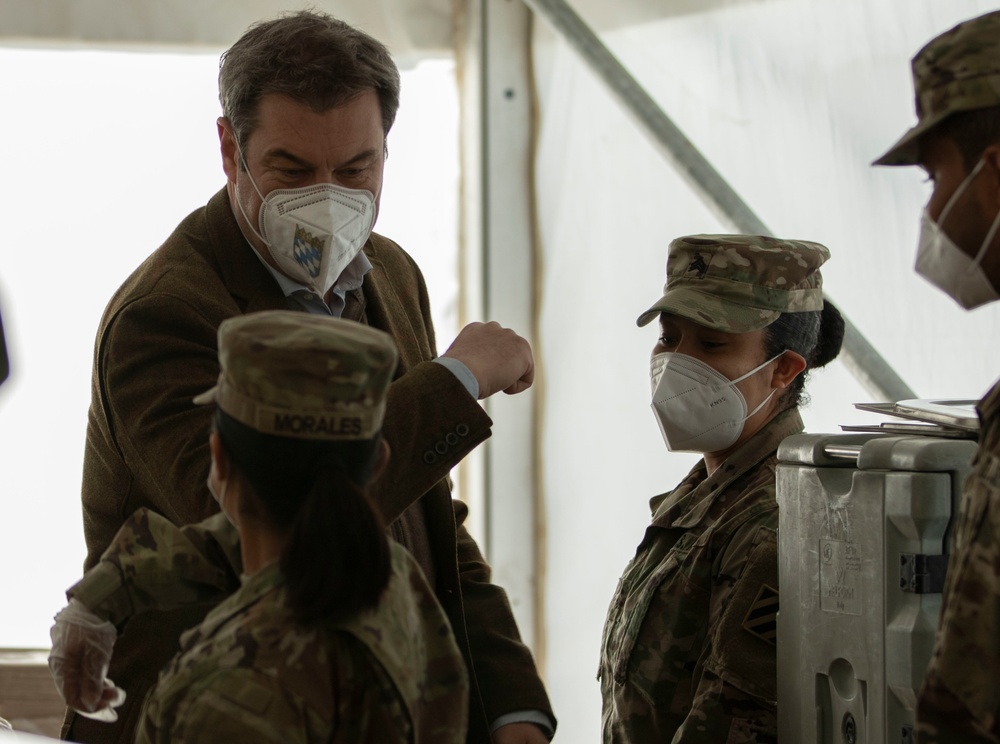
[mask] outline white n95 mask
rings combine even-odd
[[[324,296],[346,267],[358,254],[371,233],[375,218],[374,198],[369,191],[348,189],[331,184],[319,184],[311,187],[273,191],[263,200],[259,216],[262,240],[268,247],[280,270],[296,281]]]
[[[730,380],[707,364],[691,356],[674,352],[664,352],[651,357],[650,372],[652,392],[652,408],[668,450],[708,453],[724,450],[736,442],[743,430],[745,421],[759,411],[774,394],[774,390],[752,411],[748,413],[745,399],[735,384],[754,374],[782,355],[778,354],[735,380]]]
[[[915,268],[916,272],[950,296],[964,309],[970,310],[1000,298],[996,290],[983,271],[981,263],[1000,225],[1000,212],[995,218],[975,258],[971,258],[958,247],[941,227],[954,204],[977,173],[981,170],[985,161],[981,160],[959,186],[943,208],[936,224],[925,207],[922,213],[919,241]]]
[[[327,183],[293,189],[276,189],[264,197],[246,168],[246,173],[262,201],[259,213],[260,233],[254,228],[240,201],[236,200],[251,230],[268,248],[273,259],[281,271],[295,281],[314,290],[323,297],[358,254],[370,235],[376,216],[374,197],[368,190],[351,189]]]

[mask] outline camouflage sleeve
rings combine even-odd
[[[674,744],[701,744],[724,741],[728,744],[775,744],[777,740],[776,701],[776,616],[778,605],[776,531],[767,524],[775,515],[763,512],[760,519],[749,523],[736,534],[725,553],[717,585],[713,591],[709,647],[703,673],[698,680],[691,709],[674,738]]]
[[[953,694],[932,669],[928,674],[922,687],[917,709],[917,741],[921,744],[949,744],[960,741],[964,744],[996,744],[1000,739],[997,731],[991,732],[985,731],[980,724],[971,714],[966,706]]]
[[[672,740],[672,744],[711,744],[719,741],[728,744],[777,744],[777,722],[775,706],[763,706],[759,700],[706,671],[700,680],[691,709]]]
[[[917,703],[918,742],[1000,742],[1000,636],[997,631],[1000,626],[1000,458],[981,449],[977,457],[978,463],[964,485],[965,494],[961,508],[961,537],[947,573],[942,600],[942,610],[932,658]]]
[[[99,562],[76,584],[67,591],[67,596],[79,600],[97,615],[106,618],[119,627],[131,616],[147,610],[165,610],[214,599],[220,600],[238,589],[241,562],[237,532],[221,512],[195,525],[178,527],[162,516],[143,508],[131,516],[120,529]]]

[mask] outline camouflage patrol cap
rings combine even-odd
[[[819,311],[823,308],[822,280],[819,268],[829,257],[829,249],[818,243],[795,240],[782,240],[765,236],[735,235],[696,235],[677,238],[669,245],[663,296],[637,319],[637,325],[644,326],[663,312],[684,317],[706,327],[733,333],[745,333],[765,327],[777,319],[781,313]]]
[[[917,123],[873,165],[917,165],[919,138],[954,113],[979,109],[1000,105],[1000,11],[994,11],[962,23],[933,39],[914,56],[911,63],[916,102]]]
[[[260,433],[297,438],[329,440],[369,440],[382,428],[387,392],[399,356],[390,335],[359,323],[325,316],[283,310],[258,312],[227,319],[218,328],[220,374],[217,385],[193,399],[196,404],[216,402],[222,411]]]

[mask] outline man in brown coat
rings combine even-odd
[[[495,323],[467,325],[442,357],[437,358],[425,283],[415,262],[394,242],[369,232],[377,214],[387,135],[398,107],[399,75],[384,46],[367,35],[326,15],[306,11],[254,26],[224,55],[219,75],[223,116],[217,121],[227,186],[182,222],[164,244],[139,267],[110,300],[97,336],[83,479],[83,510],[88,553],[84,568],[93,567],[126,517],[145,506],[182,525],[200,521],[218,510],[206,486],[211,412],[191,401],[218,377],[216,331],[223,319],[258,310],[292,308],[343,316],[388,332],[399,346],[400,360],[389,395],[383,432],[393,451],[392,463],[372,494],[391,532],[417,558],[451,622],[471,675],[469,742],[545,742],[556,724],[529,650],[521,643],[505,593],[490,582],[490,569],[463,525],[466,507],[452,500],[446,477],[451,468],[490,434],[491,421],[477,402],[501,390],[515,394],[531,384],[534,364],[527,341]],[[179,632],[198,623],[211,606],[205,603],[170,611],[138,613],[121,630],[107,675],[129,694],[115,724],[92,721],[70,711],[63,736],[80,742],[130,741],[142,701],[162,665],[176,652]]]

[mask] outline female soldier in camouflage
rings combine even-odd
[[[798,409],[805,373],[832,360],[839,352],[844,326],[837,309],[823,301],[819,268],[830,254],[821,244],[753,236],[701,236],[679,238],[670,244],[664,296],[637,319],[640,326],[658,317],[661,332],[651,360],[653,408],[669,451],[698,451],[705,456],[675,490],[651,499],[652,522],[619,583],[605,625],[599,673],[603,700],[603,736],[605,743],[674,742],[776,742],[776,673],[775,630],[778,601],[776,537],[778,514],[775,492],[776,449],[781,440],[803,429]]]
[[[238,550],[242,558],[242,585],[181,638],[181,651],[163,672],[146,701],[137,734],[137,742],[377,742],[388,744],[424,742],[461,744],[465,740],[468,684],[465,666],[446,617],[413,557],[386,537],[384,528],[366,499],[366,487],[388,462],[388,447],[380,437],[387,392],[398,356],[389,335],[359,323],[289,311],[273,311],[240,316],[223,322],[218,333],[221,374],[217,385],[195,401],[217,403],[208,485],[239,535],[238,547],[222,538],[227,530],[177,528],[157,514],[141,509],[122,527],[110,548],[84,579],[109,613],[148,603],[140,596],[162,575],[172,576],[172,600],[189,602],[221,591],[224,580],[203,558],[213,550]]]

